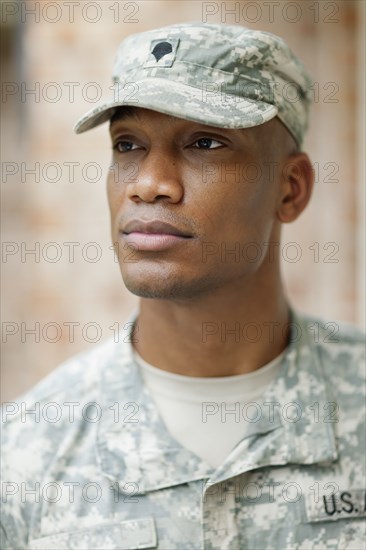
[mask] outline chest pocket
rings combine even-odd
[[[31,540],[28,547],[32,550],[121,550],[149,549],[157,547],[157,539],[155,526],[153,518],[140,519],[116,522],[112,522],[104,523],[76,531],[65,532],[41,538]]]
[[[362,550],[365,546],[365,542],[366,530],[364,522],[355,520],[349,524],[340,537],[339,540],[338,550]]]

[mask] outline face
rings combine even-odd
[[[113,151],[112,163],[108,175],[108,197],[111,215],[112,237],[125,286],[133,293],[141,297],[177,300],[190,299],[224,286],[255,277],[259,271],[271,267],[268,260],[269,247],[264,244],[278,238],[279,225],[276,215],[279,198],[278,176],[282,160],[278,147],[278,130],[286,132],[277,118],[259,127],[238,130],[217,128],[169,116],[145,109],[134,108],[112,122],[110,128]]]

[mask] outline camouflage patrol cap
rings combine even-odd
[[[110,119],[120,106],[142,107],[177,117],[223,128],[246,128],[262,124],[277,116],[301,145],[308,123],[311,81],[304,66],[282,39],[272,34],[235,25],[198,23],[182,23],[132,35],[126,38],[119,46],[113,72],[112,96],[93,108],[80,118],[74,127],[75,133],[82,133]]]

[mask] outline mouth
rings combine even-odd
[[[146,222],[142,220],[133,220],[126,224],[121,233],[123,240],[131,247],[139,251],[158,251],[167,249],[185,243],[194,237],[191,234],[170,224],[157,220]]]

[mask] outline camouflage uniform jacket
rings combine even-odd
[[[4,428],[2,549],[145,549],[231,549],[362,549],[364,544],[365,488],[364,457],[364,407],[362,370],[364,347],[363,334],[353,327],[324,321],[293,312],[292,336],[280,373],[262,398],[241,414],[243,438],[216,471],[173,439],[165,427],[132,359],[130,341],[109,340],[67,361],[21,399],[3,406]]]

